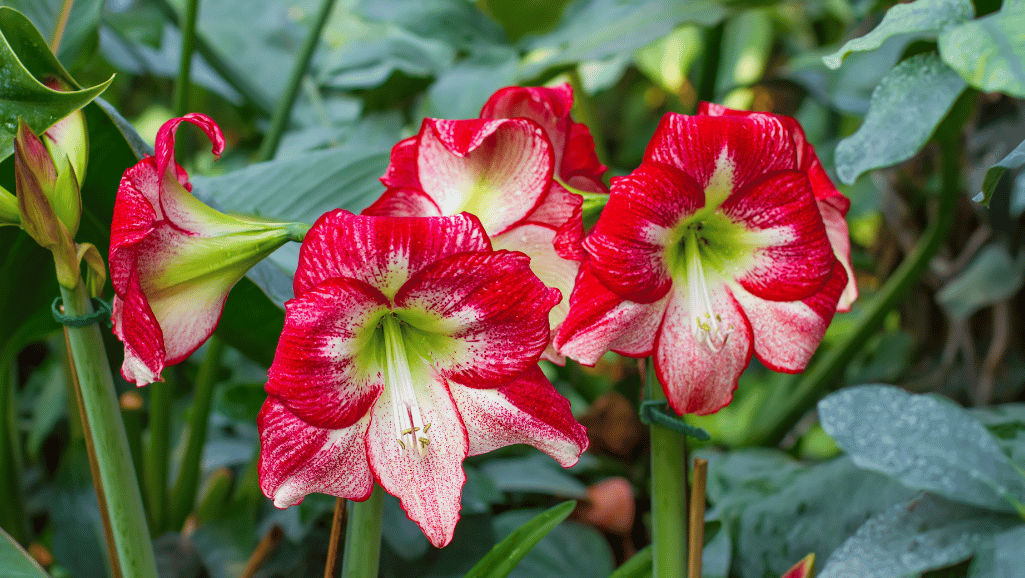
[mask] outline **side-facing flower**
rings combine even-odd
[[[645,153],[644,163],[630,175],[613,180],[611,197],[591,236],[583,242],[591,258],[584,266],[571,299],[571,312],[554,341],[561,353],[590,364],[609,348],[631,356],[653,355],[656,373],[677,413],[711,414],[730,402],[740,374],[754,353],[769,368],[785,372],[801,372],[823,336],[849,278],[835,256],[807,172],[801,169],[795,136],[788,125],[771,115],[686,116],[670,113],[664,117]]]
[[[383,216],[424,216],[453,215],[466,210],[478,216],[496,248],[520,251],[531,257],[531,268],[547,286],[557,288],[568,297],[584,254],[581,245],[583,230],[580,195],[569,192],[560,182],[587,192],[606,193],[601,177],[605,169],[595,155],[593,141],[585,125],[571,121],[572,92],[568,85],[555,88],[508,87],[495,93],[484,106],[480,119],[464,120],[425,119],[418,136],[401,141],[393,148],[391,164],[381,180],[389,189],[363,214]],[[556,329],[569,310],[565,300],[553,309],[549,321]],[[559,357],[549,348],[545,356],[557,361]]]
[[[286,303],[285,325],[266,384],[269,396],[258,418],[262,448],[259,467],[261,490],[281,508],[300,503],[308,493],[319,492],[356,500],[368,499],[375,481],[400,499],[403,507],[436,547],[449,543],[459,516],[463,458],[514,443],[528,443],[552,455],[565,466],[574,464],[588,443],[583,427],[573,420],[567,401],[559,395],[536,365],[548,338],[547,313],[560,298],[559,291],[545,287],[529,269],[527,257],[521,253],[493,250],[478,219],[468,214],[427,219],[356,216],[338,209],[321,217],[304,239],[294,282],[295,298]]]
[[[220,128],[206,115],[194,113],[165,122],[156,136],[155,155],[146,157],[124,173],[117,193],[111,229],[110,261],[111,279],[116,293],[113,304],[114,333],[126,344],[122,375],[140,386],[160,380],[163,367],[183,361],[213,333],[229,291],[251,267],[286,242],[302,234],[293,224],[246,220],[216,212],[193,196],[186,171],[174,161],[174,133],[183,120],[201,128],[213,143],[213,153],[218,156],[225,146]]]

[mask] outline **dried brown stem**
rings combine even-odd
[[[344,520],[345,500],[339,497],[336,501],[332,523],[327,560],[325,567],[324,578],[333,578],[339,574],[339,554],[340,550],[342,529]]]
[[[265,534],[250,557],[243,571],[239,578],[252,578],[271,555],[283,538],[283,531],[281,527],[275,524]]]
[[[701,578],[702,566],[702,555],[704,539],[704,522],[706,497],[707,459],[695,458],[694,463],[689,512],[688,578]]]

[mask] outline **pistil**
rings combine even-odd
[[[716,353],[722,350],[732,332],[732,326],[726,326],[721,317],[715,310],[712,298],[709,291],[709,285],[701,255],[702,245],[708,242],[699,234],[703,225],[697,223],[688,227],[684,242],[684,258],[687,265],[686,284],[692,331],[695,340],[703,344],[711,351]]]
[[[387,385],[392,402],[393,418],[398,442],[403,448],[412,453],[414,449],[419,456],[426,456],[430,442],[427,434],[432,424],[424,423],[416,397],[411,369],[402,334],[400,322],[394,315],[386,315],[382,320],[385,343],[386,371]]]

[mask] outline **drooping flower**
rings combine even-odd
[[[180,122],[189,122],[201,128],[212,142],[214,155],[219,155],[225,146],[220,128],[206,115],[194,113],[165,122],[156,136],[155,153],[125,171],[117,192],[111,229],[110,262],[111,278],[116,294],[113,301],[113,332],[126,344],[122,375],[139,386],[161,380],[161,369],[184,360],[214,332],[229,291],[251,267],[286,242],[301,235],[294,224],[248,220],[225,215],[203,204],[192,195],[187,173],[174,160],[174,134]]]
[[[568,297],[583,256],[582,242],[581,196],[568,191],[560,182],[586,192],[607,193],[600,177],[605,169],[595,156],[593,140],[586,126],[571,120],[572,92],[568,85],[555,88],[510,87],[497,91],[483,107],[480,119],[462,120],[425,119],[418,135],[400,142],[393,148],[391,163],[382,180],[388,190],[363,214],[383,216],[424,216],[453,215],[466,210],[478,216],[496,248],[520,251],[531,257],[531,268],[547,286],[557,288]],[[549,319],[554,332],[569,310],[565,300],[554,308]],[[550,347],[545,356],[556,361],[561,360]]]
[[[269,395],[258,419],[262,448],[259,467],[262,492],[281,508],[300,503],[308,493],[320,492],[359,501],[368,498],[375,482],[400,499],[404,509],[437,547],[450,542],[459,514],[464,458],[514,443],[532,444],[569,467],[587,446],[584,428],[573,420],[568,402],[557,393],[536,365],[549,336],[547,313],[560,298],[559,291],[545,287],[530,270],[526,254],[493,250],[478,219],[468,214],[427,219],[357,216],[338,209],[321,217],[304,239],[294,282],[295,298],[286,303],[285,325],[265,387]]]
[[[554,342],[560,353],[592,365],[608,349],[632,356],[653,355],[656,373],[675,412],[709,414],[728,404],[740,374],[754,353],[769,368],[785,372],[801,372],[823,336],[849,278],[834,254],[807,169],[800,164],[798,139],[790,125],[771,115],[686,116],[670,113],[664,117],[647,149],[641,166],[628,176],[613,179],[611,197],[585,247],[591,257],[582,268],[571,299],[571,311]]]

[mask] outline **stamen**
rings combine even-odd
[[[387,382],[392,402],[393,421],[396,429],[396,436],[403,449],[410,450],[415,448],[420,456],[426,456],[429,440],[426,435],[429,425],[423,423],[415,392],[408,358],[401,334],[400,322],[394,315],[388,315],[383,318],[382,323],[385,337]]]
[[[714,306],[709,292],[708,283],[701,257],[699,241],[708,241],[703,238],[699,238],[697,233],[702,227],[691,227],[684,242],[685,260],[687,264],[687,272],[686,279],[689,310],[692,316],[692,333],[695,339],[706,346],[711,352],[718,353],[723,349],[733,329],[732,325],[727,327],[719,314],[714,312]]]

